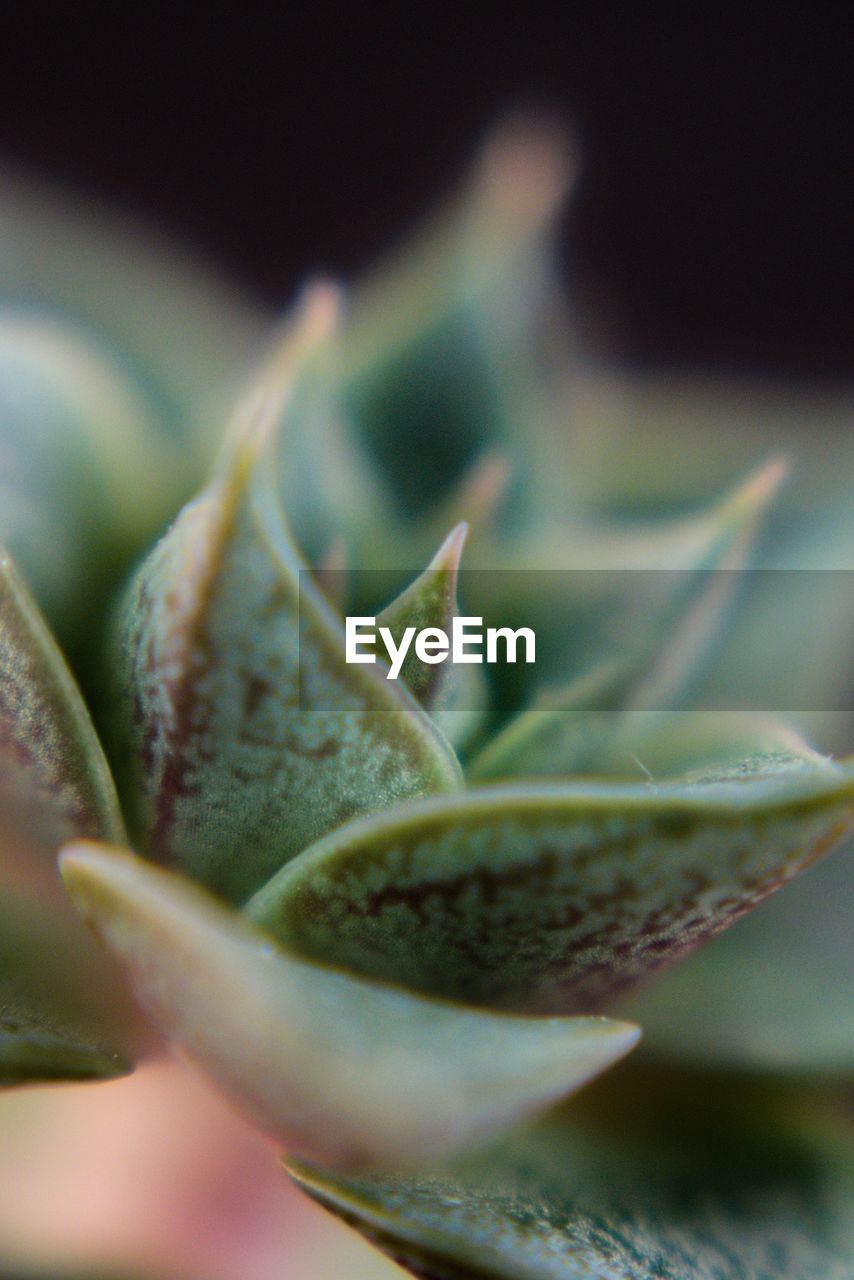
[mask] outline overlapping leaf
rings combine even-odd
[[[185,450],[192,447],[192,427],[206,434],[201,456],[207,461],[211,447],[209,431],[224,396],[232,394],[267,320],[262,308],[184,247],[172,244],[144,225],[98,205],[89,197],[39,180],[4,160],[0,176],[0,293],[29,308],[60,309],[76,326],[96,335],[153,388],[166,420],[185,431]]]
[[[647,1052],[673,1060],[793,1074],[847,1075],[854,1060],[854,952],[851,945],[851,923],[854,918],[852,853],[842,850],[798,879],[683,964],[624,1002],[618,1012],[643,1024]]]
[[[419,702],[455,745],[466,742],[478,728],[486,711],[488,691],[480,668],[474,665],[453,664],[448,656],[443,662],[429,663],[418,658],[414,640],[423,629],[435,629],[447,635],[451,633],[454,617],[458,616],[457,583],[460,561],[468,529],[467,525],[459,524],[446,538],[426,569],[387,606],[376,617],[377,628],[386,627],[399,647],[408,630],[410,648],[399,675]],[[369,572],[365,577],[369,581],[375,576]]]
[[[659,545],[647,572],[616,574],[620,599],[611,598],[612,610],[605,608],[611,573],[532,574],[552,601],[553,618],[544,616],[541,600],[531,609],[531,617],[540,617],[537,674],[541,690],[531,703],[519,712],[468,762],[468,777],[479,780],[518,776],[637,776],[636,758],[656,747],[646,739],[664,740],[666,729],[648,713],[683,706],[720,642],[762,514],[785,474],[784,464],[774,459],[751,476],[680,535],[660,529],[653,540]],[[587,634],[587,651],[596,653],[595,665],[562,687],[543,688],[542,672],[562,679],[584,649],[583,635]],[[656,555],[680,571],[653,570]],[[512,598],[518,573],[498,576],[499,586],[509,580]],[[598,618],[601,613],[622,619],[618,630]],[[677,753],[675,773],[689,766],[689,759],[680,767]],[[736,742],[746,735],[741,728],[734,735]],[[602,661],[602,648],[613,656]],[[684,725],[677,736],[686,739]]]
[[[61,321],[3,309],[0,313],[0,538],[17,561],[39,603],[65,641],[91,639],[94,610],[126,564],[154,534],[181,490],[181,462],[160,433],[151,406],[125,371],[111,362],[107,352]]]
[[[442,1173],[404,1178],[336,1178],[321,1169],[297,1165],[291,1171],[301,1186],[333,1212],[346,1219],[422,1280],[650,1280],[718,1280],[847,1280],[854,1241],[849,1203],[854,1189],[854,1154],[841,1102],[792,1091],[752,1088],[719,1077],[636,1076],[630,1065],[561,1112]]]
[[[399,647],[404,634],[411,628],[410,640],[425,628],[436,628],[448,632],[457,613],[457,578],[467,527],[461,524],[449,534],[425,571],[377,616],[377,628],[386,627]],[[410,647],[399,674],[419,702],[429,710],[435,708],[442,699],[442,685],[455,676],[454,668],[450,663],[426,664],[419,659],[414,647]]]
[[[589,368],[575,371],[572,398],[584,425],[566,462],[606,520],[624,524],[644,518],[657,519],[703,499],[710,489],[726,484],[733,471],[751,467],[769,450],[791,456],[796,463],[792,482],[772,510],[759,564],[779,572],[760,576],[738,610],[730,648],[711,674],[708,692],[733,698],[735,674],[730,659],[736,653],[740,688],[757,706],[808,710],[834,708],[836,719],[817,728],[823,744],[845,752],[851,742],[851,591],[844,579],[854,560],[854,527],[850,497],[852,450],[850,393],[826,388],[810,392],[792,385],[761,385],[695,376],[678,379]],[[826,589],[819,590],[820,570],[827,570]]]
[[[326,831],[358,813],[379,810],[406,798],[456,787],[461,772],[451,749],[401,683],[387,680],[378,667],[346,665],[343,627],[306,570],[285,526],[273,479],[275,430],[303,362],[311,359],[329,315],[324,296],[318,308],[309,303],[304,323],[277,354],[241,409],[221,467],[198,499],[188,506],[139,572],[125,607],[122,658],[124,741],[129,750],[128,786],[142,848],[158,859],[172,862],[227,896],[242,900],[288,859]]]
[[[582,691],[589,700],[591,688],[572,684],[559,693],[573,671],[586,674],[606,655],[616,663],[608,686],[597,691],[597,705],[606,709],[640,707],[655,709],[680,705],[718,647],[764,514],[787,472],[783,461],[774,458],[696,515],[633,526],[585,526],[567,521],[549,523],[527,538],[502,541],[473,554],[475,567],[493,571],[467,576],[466,610],[483,614],[488,624],[533,626],[538,637],[537,665],[531,672],[540,691],[545,685],[556,691],[541,705],[527,706],[509,733],[524,742],[531,727],[539,736],[539,721],[571,723],[584,704],[575,696]],[[504,756],[504,742],[499,740],[490,776],[502,771],[497,756]],[[518,768],[509,758],[509,772]]]
[[[37,901],[22,893],[11,893],[4,889],[0,895],[0,1087],[46,1081],[110,1078],[130,1069],[127,1054],[130,1047],[127,1020],[122,1025],[115,981],[109,981],[114,965],[86,933],[72,911],[61,912],[55,901]]]
[[[339,828],[278,873],[248,904],[248,913],[286,945],[373,976],[397,979],[418,989],[490,1005],[553,1011],[589,1011],[624,985],[633,983],[707,939],[827,850],[854,823],[854,768],[823,761],[767,773],[760,766],[719,782],[648,785],[585,783],[506,785],[413,803]]]
[[[110,774],[83,701],[38,609],[6,555],[0,555],[0,760],[0,802],[4,818],[4,841],[17,828],[21,837],[52,852],[73,836],[100,836],[121,840],[122,823]]]
[[[588,702],[604,703],[630,683],[617,665],[609,664],[580,679],[563,692],[522,713],[478,754],[468,769],[474,780],[519,776],[592,776],[655,781],[687,775],[695,776],[731,768],[742,771],[754,764],[767,770],[808,763],[820,767],[824,759],[787,720],[773,715],[747,711],[586,710]]]
[[[74,900],[126,968],[136,993],[161,1028],[189,1058],[199,1063],[289,1149],[333,1165],[354,1167],[427,1162],[482,1139],[582,1084],[628,1051],[637,1037],[636,1027],[599,1018],[533,1019],[488,1014],[421,997],[393,987],[372,983],[287,955],[263,933],[180,877],[105,846],[81,843],[64,852],[62,870]]]
[[[513,119],[489,138],[473,176],[435,219],[356,290],[337,368],[345,399],[357,423],[395,485],[407,517],[427,511],[484,448],[497,446],[513,449],[522,470],[527,472],[537,435],[535,421],[550,418],[552,387],[546,374],[548,339],[541,331],[544,315],[555,312],[551,281],[545,266],[554,219],[573,174],[565,139],[553,125]],[[559,428],[552,422],[548,448],[562,447]],[[549,472],[544,468],[538,478],[548,484]],[[411,466],[415,450],[420,464]]]
[[[0,561],[0,908],[0,1081],[115,1074],[121,1067],[116,1049],[127,1043],[122,991],[113,968],[69,909],[53,864],[59,845],[78,835],[122,839],[123,828],[109,771],[80,695],[35,605],[6,557]]]

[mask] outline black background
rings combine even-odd
[[[284,301],[310,269],[350,273],[371,259],[454,181],[491,119],[517,105],[551,109],[572,122],[585,148],[583,178],[565,238],[565,269],[609,323],[609,343],[626,361],[838,381],[850,374],[849,196],[852,6],[821,3],[757,6],[564,5],[560,8],[400,5],[390,9],[319,2],[210,11],[185,8],[8,6],[3,10],[0,151],[143,213],[212,254],[268,300]]]

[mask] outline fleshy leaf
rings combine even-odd
[[[3,816],[3,845],[9,847],[15,838],[46,850],[50,859],[61,844],[79,835],[122,840],[123,826],[110,773],[83,700],[49,630],[8,556],[0,554],[0,811]]]
[[[565,138],[554,125],[513,119],[488,139],[479,163],[462,189],[434,219],[355,290],[338,369],[346,401],[362,431],[397,488],[406,514],[429,511],[483,448],[508,445],[527,463],[532,450],[533,417],[546,416],[548,340],[541,340],[542,316],[552,310],[551,282],[545,266],[553,223],[574,172]],[[548,444],[558,448],[559,430],[554,430]],[[414,451],[420,464],[411,466]]]
[[[103,597],[126,570],[127,562],[152,537],[183,492],[180,456],[171,449],[140,389],[107,352],[60,320],[0,310],[0,539],[14,557],[35,596],[64,641],[79,641],[92,626],[93,609],[103,606]]]
[[[854,917],[854,880],[851,850],[841,851],[807,873],[674,970],[621,1004],[619,1012],[642,1023],[648,1052],[674,1060],[799,1074],[806,1073],[848,1075],[854,1056],[854,1016],[851,994],[854,989],[854,952],[851,945],[851,922]]]
[[[771,457],[699,511],[688,516],[629,523],[590,520],[585,526],[575,526],[569,522],[542,527],[537,539],[529,545],[518,539],[511,563],[579,570],[650,570],[677,571],[741,567],[765,511],[787,477],[789,466],[783,457]]]
[[[581,671],[583,676],[522,711],[486,750],[473,769],[485,777],[540,773],[539,763],[527,763],[527,755],[547,757],[547,773],[573,773],[577,714],[594,706],[606,710],[678,708],[718,647],[762,520],[788,469],[782,459],[770,460],[703,511],[687,519],[660,521],[638,529],[550,526],[530,546],[522,539],[492,549],[495,566],[504,569],[497,592],[493,574],[471,575],[470,591],[480,588],[485,598],[468,600],[471,610],[495,622],[497,597],[506,616],[525,619],[539,637],[536,673],[540,686],[566,681],[568,671]],[[564,724],[568,740],[565,763],[558,762],[560,733]],[[544,733],[548,739],[544,753],[538,749]]]
[[[133,1018],[113,968],[70,910],[54,865],[60,845],[79,835],[123,839],[123,827],[110,774],[83,701],[45,623],[7,556],[0,558],[0,926],[0,1083],[17,1083],[27,1079],[113,1075],[124,1069],[115,1047],[127,1052],[131,1046]]]
[[[302,322],[274,356],[238,413],[229,449],[211,483],[188,507],[142,567],[125,606],[122,671],[129,790],[141,845],[155,858],[175,864],[224,895],[240,901],[316,837],[357,813],[382,809],[402,799],[455,787],[462,776],[451,748],[399,682],[388,681],[377,667],[346,664],[343,626],[306,569],[287,530],[275,486],[274,436],[291,388],[322,342],[329,315],[325,294],[309,302]]]
[[[348,413],[333,367],[338,334],[332,327],[324,350],[295,387],[281,429],[278,472],[281,496],[291,530],[308,562],[323,564],[332,543],[340,542],[348,564],[363,565],[366,549],[400,545],[404,527],[392,496]],[[339,316],[347,298],[341,289],[330,282],[316,282],[310,288],[315,309],[323,298],[331,316]],[[416,558],[407,564],[422,563]]]
[[[580,1085],[626,1053],[637,1039],[637,1028],[603,1019],[533,1019],[486,1014],[373,983],[288,955],[236,912],[230,911],[181,877],[113,849],[86,843],[73,846],[61,856],[63,876],[76,903],[126,968],[137,995],[162,1030],[192,1060],[196,1061],[287,1148],[334,1166],[363,1167],[432,1161],[487,1137]]]
[[[300,953],[450,998],[524,1010],[585,1012],[713,935],[827,850],[854,824],[854,766],[824,763],[701,784],[672,783],[659,786],[597,783],[532,784],[478,789],[456,796],[435,798],[351,823],[325,838],[276,875],[246,907],[250,917]]]
[[[0,1087],[51,1080],[112,1077],[130,1070],[128,1055],[140,1047],[132,1041],[131,1022],[117,992],[113,961],[102,953],[65,900],[63,913],[56,902],[12,892],[5,886],[0,902]]]
[[[31,1024],[0,1014],[0,1087],[4,1087],[53,1081],[77,1081],[113,1078],[122,1075],[127,1069],[120,1057],[102,1051],[96,1046],[78,1042],[71,1038],[63,1039],[54,1032],[44,1033],[39,1023]]]
[[[639,1075],[630,1067],[599,1083],[574,1104],[434,1176],[341,1178],[318,1168],[297,1164],[290,1171],[301,1187],[332,1212],[346,1219],[421,1280],[717,1280],[847,1280],[854,1243],[850,1205],[854,1187],[854,1160],[842,1102],[793,1090],[760,1089],[714,1076]]]
[[[454,664],[449,659],[439,664],[424,663],[418,657],[413,643],[404,662],[399,676],[453,745],[457,747],[469,740],[482,723],[487,708],[488,691],[481,668],[472,664]],[[416,634],[424,628],[437,628],[448,633],[458,612],[457,585],[460,562],[468,531],[468,525],[463,521],[447,535],[425,571],[397,596],[376,618],[377,627],[387,626],[398,645],[407,627],[414,627]],[[380,642],[377,647],[379,655],[386,658]],[[370,584],[373,575],[368,573],[365,580]]]
[[[850,394],[825,388],[813,395],[791,385],[754,384],[726,379],[625,377],[587,370],[576,388],[584,407],[588,452],[582,468],[573,454],[572,461],[581,478],[619,520],[690,504],[771,449],[792,455],[797,461],[793,481],[775,506],[763,540],[760,567],[778,570],[849,570],[854,560],[854,514],[850,479],[854,465]],[[731,634],[738,660],[739,687],[755,706],[786,708],[849,708],[852,683],[851,594],[842,575],[791,572],[760,574],[739,609]],[[817,731],[823,742],[843,752],[850,747],[852,723],[850,714]],[[735,697],[732,664],[722,660],[706,690]],[[820,440],[821,447],[804,447],[804,442]],[[818,579],[824,575],[827,589],[819,591]]]
[[[519,776],[594,776],[639,780],[642,776],[653,782],[723,768],[749,769],[751,760],[765,767],[805,764],[821,766],[823,759],[791,724],[779,717],[756,712],[607,710],[593,711],[586,709],[592,702],[604,701],[625,685],[620,671],[605,665],[587,678],[582,678],[552,700],[546,698],[519,716],[474,759],[468,772],[474,780]]]
[[[407,627],[414,627],[416,633],[430,626],[448,632],[457,613],[457,579],[460,560],[468,528],[462,523],[450,533],[424,572],[377,616],[377,628],[387,627],[398,646]],[[418,702],[431,712],[441,700],[449,678],[470,668],[455,666],[448,661],[438,664],[424,664],[411,646],[401,669],[400,678],[404,680]]]
[[[33,305],[60,310],[87,331],[96,333],[155,387],[157,399],[166,405],[168,419],[186,430],[189,445],[190,428],[205,429],[224,396],[232,394],[268,319],[260,307],[202,261],[130,217],[124,217],[65,187],[40,181],[14,168],[5,157],[0,172],[0,269],[4,293],[30,309]],[[203,457],[209,458],[211,440],[205,440]]]

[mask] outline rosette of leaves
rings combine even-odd
[[[169,310],[162,329],[134,315],[134,266],[85,278],[71,249],[92,233],[69,224],[69,252],[54,263],[63,319],[44,314],[52,282],[35,269],[41,225],[19,189],[11,220],[15,264],[0,357],[5,545],[0,592],[1,891],[0,1072],[5,1083],[114,1075],[163,1037],[209,1075],[281,1144],[296,1180],[413,1271],[427,1277],[843,1277],[850,1248],[843,1211],[851,1177],[839,1089],[851,1060],[842,897],[839,856],[742,923],[742,917],[840,842],[854,822],[854,766],[810,748],[795,726],[769,713],[691,711],[690,695],[713,662],[739,569],[795,536],[797,505],[764,547],[759,526],[787,468],[772,459],[686,515],[679,486],[629,508],[624,467],[596,458],[588,372],[559,351],[569,326],[554,283],[549,230],[569,176],[554,135],[513,127],[492,140],[472,180],[434,225],[350,298],[324,284],[311,288],[246,385],[224,435],[211,420],[210,371],[225,381],[250,328],[221,296],[222,323],[184,332],[210,287],[190,273],[169,297],[169,262],[144,250],[147,295]],[[408,661],[396,683],[384,667],[345,663],[343,614],[373,612],[393,631],[449,624],[457,612],[466,539],[465,611],[537,627],[541,688]],[[654,601],[614,597],[586,570],[665,570]],[[845,681],[846,637],[832,630],[821,677]],[[630,1051],[647,1025],[646,1048],[579,1097],[561,1101]],[[55,867],[59,851],[64,886],[104,946],[99,950],[71,908]],[[107,236],[102,263],[133,258]],[[745,662],[767,666],[746,628]]]

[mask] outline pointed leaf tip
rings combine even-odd
[[[792,469],[791,459],[784,455],[778,455],[770,458],[747,476],[735,489],[730,500],[733,508],[747,511],[763,506],[771,500],[788,480]]]
[[[458,484],[448,499],[441,503],[436,514],[431,520],[431,527],[440,524],[444,527],[464,514],[468,523],[479,533],[482,526],[493,523],[513,477],[513,465],[506,453],[495,449],[487,449],[481,453],[463,474]]]
[[[178,865],[226,896],[242,900],[290,857],[323,832],[357,813],[383,808],[407,796],[457,787],[462,775],[452,749],[401,684],[385,680],[376,669],[347,663],[342,623],[316,585],[292,539],[275,485],[274,440],[306,352],[300,329],[289,348],[287,336],[235,422],[232,441],[211,484],[182,514],[142,567],[125,602],[119,660],[128,794],[136,800],[136,834],[145,853]]]
[[[398,645],[407,628],[414,628],[416,634],[426,628],[436,628],[447,632],[457,611],[457,582],[461,556],[468,532],[468,525],[462,521],[448,534],[424,571],[376,617],[378,628],[387,628]],[[439,700],[440,693],[454,674],[451,663],[429,664],[421,661],[411,647],[403,663],[400,675],[420,703],[429,709]]]
[[[546,223],[556,215],[572,189],[578,172],[577,148],[571,132],[557,120],[541,115],[517,113],[506,120],[487,138],[476,175],[479,196],[485,208],[516,222],[525,230]]]
[[[288,315],[275,331],[257,368],[239,400],[232,417],[223,452],[223,470],[235,467],[235,453],[251,459],[268,446],[280,427],[281,418],[297,382],[303,375],[306,367],[326,349],[339,323],[343,292],[331,282],[309,283],[298,300],[294,313]]]
[[[128,1074],[132,1068],[120,1055],[54,1032],[48,1032],[37,1025],[29,1027],[17,1024],[10,1026],[0,1016],[0,1088],[55,1082],[63,1083],[113,1079]]]
[[[633,1025],[596,1018],[536,1019],[487,1014],[360,979],[289,955],[239,915],[224,908],[183,879],[115,849],[82,842],[63,851],[60,866],[72,897],[126,969],[137,995],[161,1029],[288,1149],[333,1166],[366,1167],[428,1162],[482,1140],[575,1089],[631,1050],[640,1032]]]

